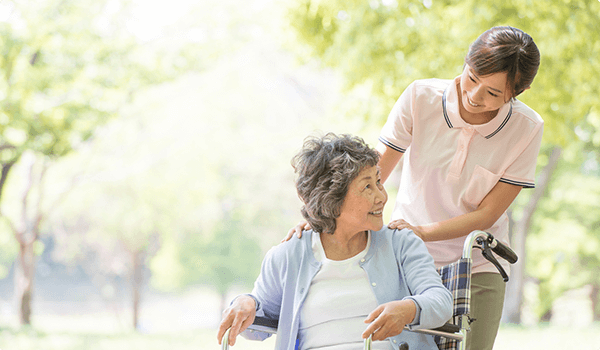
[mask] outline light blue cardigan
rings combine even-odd
[[[379,305],[396,300],[413,299],[420,308],[419,324],[411,325],[412,329],[439,327],[451,318],[452,310],[452,295],[442,284],[440,276],[435,270],[434,263],[422,240],[409,230],[391,230],[384,226],[382,230],[371,233],[371,245],[364,259],[358,263],[366,272]],[[279,320],[276,344],[276,350],[291,350],[295,348],[300,320],[300,311],[313,278],[320,269],[321,263],[316,260],[312,251],[311,231],[305,231],[300,240],[295,235],[291,240],[271,248],[264,258],[261,271],[251,295],[258,301],[257,315]],[[437,349],[432,336],[404,331],[400,335],[388,338],[395,350],[401,342],[407,342],[411,350],[416,349]],[[269,336],[265,333],[245,331],[242,335],[249,339],[262,340]]]

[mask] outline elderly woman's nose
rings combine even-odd
[[[378,203],[387,201],[387,192],[386,192],[384,187],[382,186],[380,187],[378,187],[378,189],[376,199]]]

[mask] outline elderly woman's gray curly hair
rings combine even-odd
[[[361,138],[345,134],[339,136],[333,133],[328,133],[323,136],[309,136],[304,141],[303,147],[300,151],[291,161],[297,175],[296,186],[298,194],[304,205],[301,210],[303,216],[316,232],[333,234],[336,228],[336,219],[340,216],[341,207],[348,191],[349,185],[359,174],[365,168],[377,165],[380,157],[379,153],[364,142]]]

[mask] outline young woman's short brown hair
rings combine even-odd
[[[512,98],[517,96],[530,86],[534,78],[537,73],[540,62],[540,54],[538,49],[531,36],[519,29],[508,26],[498,26],[490,29],[479,36],[471,45],[465,61],[477,75],[484,76],[495,73],[503,72],[507,72],[507,83]]]

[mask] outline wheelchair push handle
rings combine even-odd
[[[490,234],[488,234],[488,242],[489,246],[492,250],[495,253],[507,261],[511,264],[517,263],[518,258],[517,254],[510,248],[501,242],[496,239]]]
[[[496,267],[506,283],[510,279],[504,269],[498,261],[493,253],[494,253],[506,260],[513,265],[518,259],[518,258],[515,252],[507,246],[493,237],[493,235],[483,231],[473,231],[465,243],[465,251],[468,249],[467,245],[469,242],[477,244],[475,245],[468,244],[470,247],[482,249],[482,255]]]

